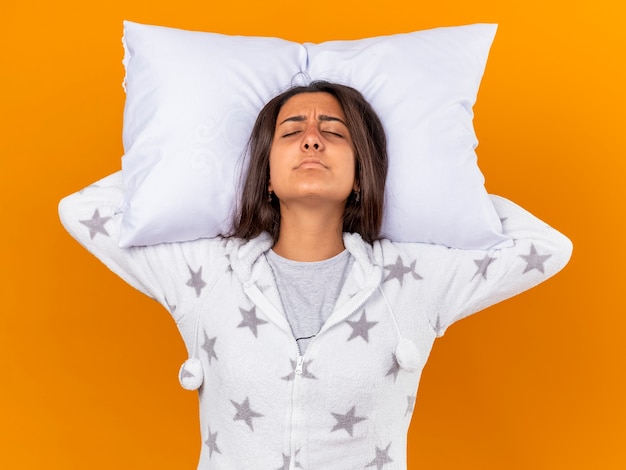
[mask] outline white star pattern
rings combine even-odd
[[[376,445],[376,458],[365,467],[372,467],[376,466],[377,470],[383,469],[383,466],[394,461],[388,455],[391,444],[390,442],[384,450],[379,448]]]
[[[331,413],[337,422],[334,426],[331,431],[332,432],[342,429],[346,431],[352,438],[353,435],[353,429],[354,425],[367,419],[365,417],[355,416],[355,405],[345,414]]]
[[[254,306],[251,310],[247,310],[240,308],[240,312],[243,318],[242,322],[236,327],[241,328],[248,327],[256,338],[258,334],[258,325],[266,324],[267,321],[258,318],[256,314],[256,310]]]
[[[236,414],[233,418],[233,421],[244,421],[253,432],[254,430],[252,420],[255,418],[259,418],[265,416],[252,410],[249,403],[249,398],[248,397],[241,403],[235,402],[234,400],[230,400],[237,410]]]
[[[94,212],[91,219],[83,220],[79,220],[80,223],[84,225],[89,229],[90,237],[92,239],[99,233],[108,237],[109,234],[103,225],[112,218],[110,217],[101,217],[97,208]]]
[[[384,283],[393,279],[397,279],[402,287],[404,276],[410,273],[415,280],[419,280],[423,279],[420,275],[415,272],[416,261],[413,261],[409,267],[405,267],[400,256],[398,256],[396,262],[391,265],[385,265],[383,268],[390,272],[383,281]]]
[[[218,360],[215,350],[216,337],[209,338],[205,330],[204,335],[204,341],[201,347],[201,349],[207,353],[208,359],[209,364],[211,364],[212,357]]]
[[[523,274],[534,269],[536,269],[542,273],[544,273],[544,262],[552,256],[551,254],[545,255],[539,255],[536,249],[532,243],[529,255],[520,255],[527,263]]]
[[[199,297],[203,288],[207,285],[202,278],[202,265],[196,273],[188,264],[188,267],[191,277],[186,283],[186,285],[195,289],[196,296]]]
[[[375,326],[379,322],[368,322],[366,318],[366,313],[367,312],[363,311],[359,320],[355,321],[346,320],[346,323],[352,328],[352,332],[347,341],[349,341],[357,337],[361,337],[367,342],[369,342],[369,330]]]

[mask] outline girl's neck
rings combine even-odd
[[[344,251],[342,228],[343,224],[343,214],[331,213],[316,211],[300,211],[294,212],[287,210],[281,210],[281,222],[279,236],[273,248],[276,253],[282,257],[296,261],[319,261],[331,258]]]

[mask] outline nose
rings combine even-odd
[[[311,126],[307,130],[303,136],[302,145],[303,150],[310,150],[311,148],[317,151],[321,150],[323,147],[321,137],[318,131],[315,127]]]

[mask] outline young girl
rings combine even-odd
[[[385,135],[378,117],[358,91],[345,86],[323,82],[292,88],[270,101],[258,116],[250,140],[248,169],[233,233],[220,238],[120,249],[116,240],[122,215],[117,210],[124,196],[120,172],[60,201],[61,220],[71,235],[132,286],[159,301],[174,318],[191,356],[178,375],[184,388],[199,390],[202,445],[198,469],[307,469],[311,470],[406,469],[406,438],[421,373],[434,341],[455,321],[534,286],[559,271],[567,263],[572,249],[570,240],[514,204],[500,197],[491,198],[513,246],[497,250],[463,250],[421,243],[399,243],[379,238],[387,163]]]

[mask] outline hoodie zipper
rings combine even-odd
[[[298,394],[297,392],[302,376],[304,357],[301,353],[299,347],[296,342],[298,352],[296,366],[294,372],[294,378],[292,387],[291,408],[290,437],[290,453],[289,470],[294,470],[296,463],[296,433],[295,431],[297,426],[300,413],[300,405],[296,406],[296,401]]]
[[[296,436],[294,431],[299,414],[299,408],[296,404],[297,390],[303,371],[304,357],[287,321],[283,315],[267,298],[258,288],[255,284],[243,288],[247,296],[278,326],[287,333],[295,345],[296,353],[296,360],[291,395],[291,413],[289,427],[290,459],[289,470],[294,470],[296,462]]]
[[[305,355],[306,357],[306,351],[303,355],[286,319],[271,303],[264,294],[260,291],[256,285],[252,285],[244,288],[245,292],[252,301],[276,324],[289,334],[296,347],[296,363],[294,371],[294,377],[292,389],[291,405],[290,440],[290,459],[289,470],[295,470],[296,460],[296,435],[295,431],[297,422],[300,414],[300,407],[296,405],[298,387],[302,377]],[[310,341],[307,352],[320,335],[339,324],[356,312],[368,301],[376,289],[376,287],[362,291],[342,305],[340,309],[334,312],[329,319],[332,322],[326,322],[322,327],[317,335]]]
[[[356,312],[367,302],[376,289],[372,289],[365,292],[360,296],[358,301],[352,299],[333,315],[336,319],[329,323],[325,324],[317,335],[313,338],[304,354],[301,354],[299,346],[296,341],[297,351],[297,355],[296,366],[294,372],[294,381],[292,389],[292,407],[290,437],[290,461],[289,470],[295,470],[296,460],[296,428],[297,420],[300,415],[300,406],[296,402],[298,393],[298,388],[302,379],[304,360],[313,343],[326,331],[336,326]]]

